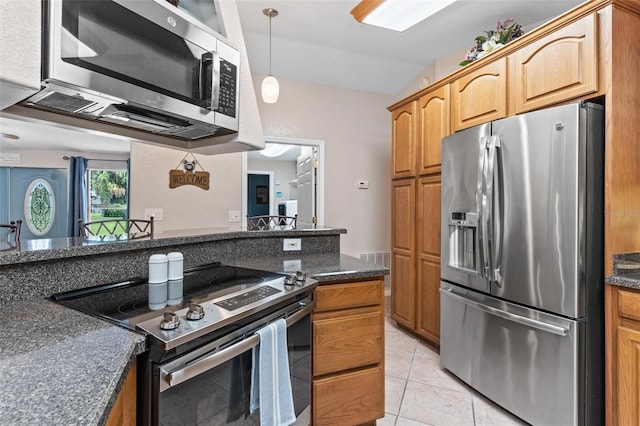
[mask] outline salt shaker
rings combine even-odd
[[[167,305],[176,305],[182,303],[183,299],[183,254],[179,252],[172,252],[167,254],[168,260],[168,294]]]
[[[168,295],[167,290],[168,266],[168,257],[163,254],[155,254],[149,257],[148,295],[148,305],[151,310],[158,310],[167,306],[167,299]]]

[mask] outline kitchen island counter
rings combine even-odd
[[[0,313],[4,325],[0,332],[3,344],[0,354],[0,395],[0,415],[3,421],[12,424],[76,424],[91,425],[104,424],[122,387],[125,378],[136,356],[148,349],[144,336],[49,301],[39,298],[3,304]],[[296,254],[250,259],[241,258],[226,260],[227,264],[277,272],[294,272],[301,269],[319,281],[331,281],[377,277],[388,274],[387,268],[370,264],[350,256],[338,254]]]
[[[30,300],[1,306],[0,318],[4,326],[0,328],[0,337],[3,343],[0,352],[0,415],[3,424],[21,425],[70,424],[95,425],[104,424],[127,374],[136,356],[146,350],[146,340],[144,336],[46,300]]]

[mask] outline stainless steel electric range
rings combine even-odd
[[[56,294],[51,297],[53,301],[147,335],[150,350],[138,359],[138,423],[157,425],[235,424],[240,425],[259,425],[259,413],[249,413],[251,350],[260,342],[255,332],[276,319],[283,318],[287,321],[287,342],[295,411],[302,424],[308,424],[311,390],[311,331],[310,314],[313,307],[312,291],[318,283],[301,272],[288,275],[215,263],[185,270],[183,281],[183,303],[152,311],[148,306],[148,284],[145,277]]]

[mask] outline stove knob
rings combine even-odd
[[[292,286],[293,285],[296,283],[296,275],[292,274],[285,276],[284,280],[284,284]]]
[[[305,282],[308,276],[305,272],[299,271],[297,271],[296,274],[296,281],[303,282]]]
[[[187,320],[195,321],[199,320],[203,318],[205,314],[204,309],[201,305],[191,303],[189,307],[189,309],[186,315]]]
[[[172,312],[165,312],[164,317],[160,324],[160,328],[164,330],[173,330],[177,328],[179,326],[180,322],[178,315]]]

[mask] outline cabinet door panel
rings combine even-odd
[[[617,412],[619,425],[640,425],[640,324],[638,324],[638,330],[622,327],[618,327],[618,363],[617,368],[618,374],[617,379],[618,383],[617,396]]]
[[[315,311],[320,312],[329,310],[353,308],[379,305],[383,303],[383,293],[384,289],[381,280],[374,280],[355,283],[325,285],[317,287],[315,291],[314,298],[316,305]]]
[[[394,320],[408,328],[415,329],[415,254],[399,252],[394,251],[392,254],[392,268],[391,315]]]
[[[420,259],[420,268],[418,274],[418,294],[417,333],[435,345],[439,345],[440,327],[440,297],[439,293],[440,279],[440,264],[438,258],[425,257]]]
[[[418,250],[421,255],[427,255],[439,257],[441,248],[441,226],[440,222],[441,212],[441,180],[440,176],[434,176],[420,179],[418,186]]]
[[[441,157],[441,142],[442,138],[450,134],[450,126],[449,85],[446,85],[423,96],[419,100],[418,119],[420,132],[418,136],[419,154],[418,174],[431,174],[440,172]]]
[[[503,118],[507,116],[506,86],[507,82],[506,73],[506,58],[501,58],[455,80],[452,85],[453,109],[452,107],[453,130],[456,131],[493,120]]]
[[[384,417],[384,378],[382,367],[377,367],[356,372],[314,381],[313,386],[313,395],[314,415],[313,424],[317,426],[324,425],[355,425],[364,423]]]
[[[512,56],[515,63],[514,81],[509,88],[515,92],[515,112],[519,113],[546,106],[597,91],[597,78],[598,53],[596,37],[597,31],[596,14],[590,15],[516,51]]]
[[[409,179],[407,180],[393,181],[392,186],[392,248],[406,251],[410,251],[414,250],[415,238],[414,226],[415,214],[415,180]]]
[[[392,112],[392,178],[410,177],[415,176],[416,166],[416,135],[417,131],[416,120],[416,101],[410,104],[402,107]]]
[[[348,317],[314,321],[313,325],[314,347],[313,374],[316,376],[374,364],[381,362],[384,354],[383,341],[383,312],[376,312],[367,314],[355,315]]]

